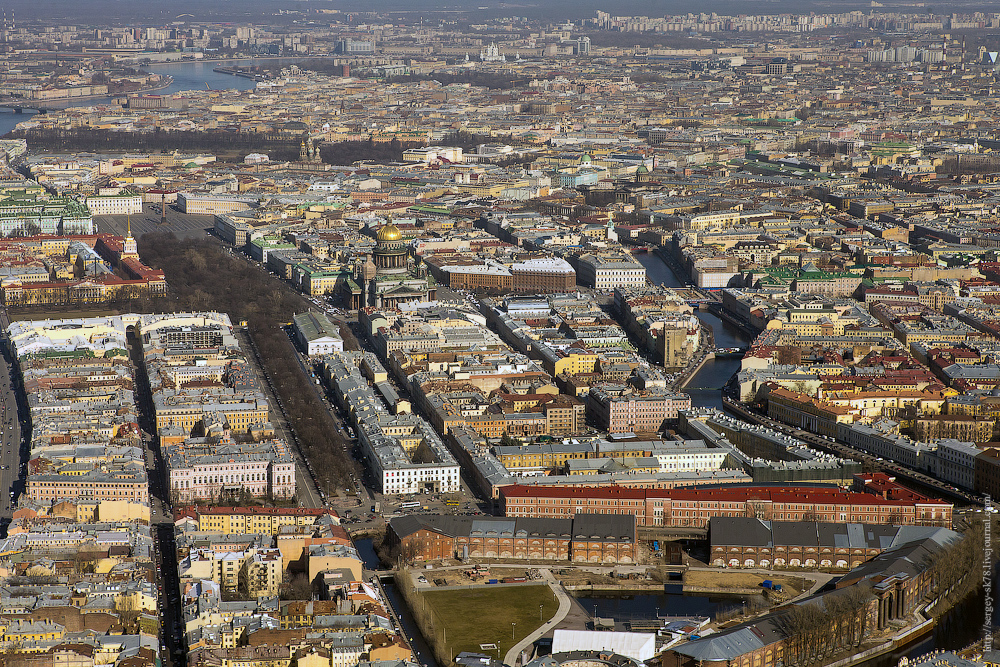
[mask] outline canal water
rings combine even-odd
[[[383,587],[391,605],[399,618],[402,627],[416,655],[417,661],[425,667],[439,667],[429,646],[423,637],[413,618],[407,605],[393,583],[383,581]]]
[[[354,544],[358,551],[364,565],[365,569],[374,571],[380,569],[380,562],[373,546],[373,542],[371,538],[355,539]]]
[[[427,667],[439,667],[429,646],[424,639],[410,612],[408,607],[392,581],[383,581],[383,586],[389,603],[398,617],[403,631],[409,640],[419,663]],[[364,538],[353,541],[366,569],[373,571],[381,569],[379,559],[373,547],[373,542],[371,538]]]
[[[967,647],[981,637],[984,618],[984,593],[979,591],[956,606],[941,618],[932,632],[915,642],[890,653],[862,663],[866,667],[895,667],[902,657],[912,658],[934,650],[957,650]],[[685,391],[691,395],[693,405],[721,408],[721,391],[715,390],[726,384],[732,375],[740,369],[740,359],[719,359],[708,362],[694,377]],[[708,312],[699,312],[698,317],[713,328],[718,347],[731,347],[748,345],[751,341],[736,328]],[[662,259],[655,252],[636,254],[636,259],[646,267],[647,274],[654,283],[677,287],[682,284]],[[598,611],[606,610],[611,617],[615,610],[624,615],[647,613],[650,601],[642,599],[648,596],[636,596],[636,598],[614,600],[596,599],[589,605],[581,598],[585,609],[593,609],[593,604],[598,604]],[[681,596],[681,600],[671,600],[671,595],[650,597],[692,608],[702,604],[702,599],[692,596]],[[710,600],[704,604],[704,610],[712,609]],[[995,588],[993,608],[998,608]],[[994,616],[993,628],[1000,627]]]
[[[696,594],[683,594],[681,583],[665,585],[663,593],[640,593],[625,595],[616,592],[604,595],[594,594],[577,597],[579,603],[585,611],[601,618],[613,618],[617,621],[624,621],[636,619],[652,619],[657,616],[705,616],[714,617],[717,612],[742,606],[742,599],[738,597],[713,597]]]
[[[684,390],[692,399],[692,405],[722,409],[722,394],[721,389],[740,368],[741,363],[739,358],[711,359],[695,375]],[[751,342],[740,330],[709,312],[700,311],[696,314],[704,323],[712,327],[717,347],[745,347]],[[665,263],[655,252],[636,253],[635,259],[646,268],[647,275],[654,283],[674,287],[684,286]]]

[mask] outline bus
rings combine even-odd
[[[400,503],[400,509],[402,510],[420,508],[420,502],[416,501],[408,501]]]

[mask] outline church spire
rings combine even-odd
[[[130,218],[130,214],[127,214],[127,235],[123,242],[122,253],[122,257],[138,257],[137,246],[136,242],[131,233]]]

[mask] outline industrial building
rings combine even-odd
[[[517,519],[487,516],[415,515],[392,518],[389,523],[389,539],[411,560],[431,560],[457,558],[503,558],[507,559],[571,561],[585,563],[635,563],[637,555],[635,516],[628,515],[578,514],[569,519],[543,518]]]

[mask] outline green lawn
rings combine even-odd
[[[426,601],[427,607],[434,612],[434,622],[443,625],[444,633],[436,633],[445,645],[444,655],[457,655],[462,651],[482,652],[479,644],[495,644],[499,645],[501,661],[509,649],[518,641],[536,629],[555,614],[559,604],[548,585],[532,586],[502,586],[464,590],[430,591],[420,594]],[[517,624],[513,627],[514,641],[512,641],[512,622]],[[539,609],[541,604],[541,621]]]

